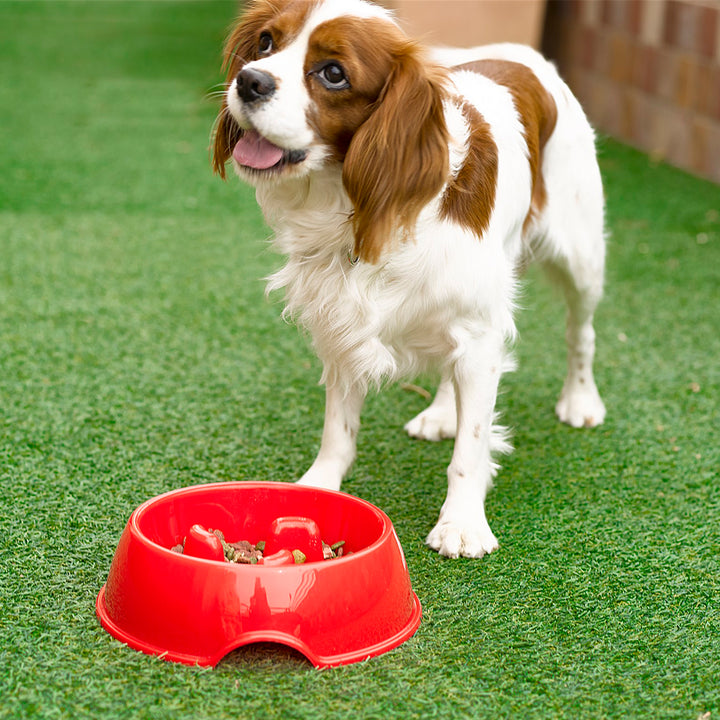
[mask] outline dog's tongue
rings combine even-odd
[[[270,168],[280,162],[283,156],[283,150],[270,142],[254,130],[246,130],[241,138],[237,143],[233,151],[233,158],[241,165],[252,168],[261,170]]]

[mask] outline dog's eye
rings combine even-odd
[[[341,65],[335,62],[329,62],[319,69],[316,74],[318,78],[325,87],[332,90],[338,90],[348,88],[350,85],[344,70]]]
[[[272,36],[269,32],[264,32],[260,34],[258,42],[258,52],[262,55],[266,55],[270,54],[273,50],[274,46]]]

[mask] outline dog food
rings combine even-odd
[[[244,540],[230,543],[226,541],[223,532],[217,529],[208,530],[221,541],[223,549],[225,561],[240,564],[255,564],[262,563],[264,559],[265,541],[260,541],[254,545],[248,541]],[[345,553],[344,546],[346,541],[342,540],[332,544],[322,542],[323,560],[330,560],[342,557]],[[290,553],[295,564],[303,564],[306,560],[305,554],[298,549],[284,551]],[[171,547],[172,551],[179,554],[184,554],[184,542]],[[285,564],[283,561],[277,564]]]

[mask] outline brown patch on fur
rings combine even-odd
[[[498,165],[498,151],[490,131],[490,127],[478,110],[466,102],[461,108],[470,129],[466,158],[456,177],[450,182],[442,200],[441,216],[468,228],[481,237],[487,229],[495,202]]]
[[[365,262],[375,263],[397,232],[410,231],[422,209],[440,190],[449,173],[447,135],[442,104],[445,97],[443,70],[429,65],[416,44],[408,40],[391,24],[378,21],[343,18],[327,23],[327,27],[318,29],[315,46],[341,48],[351,86],[347,95],[323,93],[315,87],[312,95],[322,108],[313,119],[320,133],[332,143],[338,158],[343,160],[343,184],[353,204],[352,224],[355,238],[355,254]]]
[[[227,89],[242,67],[249,62],[258,59],[258,41],[261,33],[268,32],[272,35],[275,50],[279,50],[296,36],[311,11],[317,4],[319,0],[254,0],[232,30],[225,44],[223,69],[227,72],[225,89]],[[214,129],[212,163],[214,172],[225,178],[225,164],[230,157],[233,149],[243,133],[228,111],[226,99],[224,98]]]
[[[557,119],[557,108],[552,97],[529,67],[519,63],[501,60],[488,59],[469,63],[453,68],[455,70],[467,70],[481,74],[499,84],[507,87],[513,98],[514,104],[523,125],[528,152],[532,181],[531,207],[525,220],[526,227],[534,215],[543,209],[547,200],[547,194],[542,173],[542,152],[555,127]]]
[[[382,20],[341,17],[327,21],[314,30],[310,38],[304,69],[308,90],[315,102],[308,119],[319,137],[332,148],[334,157],[340,161],[344,160],[354,134],[376,109],[376,104],[391,74],[394,64],[393,50],[398,38],[397,30]],[[327,90],[311,71],[329,60],[335,61],[342,65],[351,87],[343,90]]]

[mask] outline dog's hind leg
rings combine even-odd
[[[595,382],[593,372],[593,362],[595,350],[595,333],[593,325],[593,315],[599,296],[592,288],[579,288],[568,278],[563,284],[568,307],[566,333],[567,355],[567,373],[559,399],[556,405],[556,413],[560,420],[574,427],[593,427],[602,423],[605,417],[606,411]]]
[[[567,348],[567,375],[555,410],[560,420],[574,427],[593,427],[603,422],[606,411],[597,389],[593,374],[595,348],[594,313],[603,291],[605,256],[604,207],[602,183],[592,132],[577,105],[574,119],[568,114],[565,120],[567,127],[561,128],[559,118],[557,129],[545,148],[544,177],[547,190],[547,205],[538,219],[540,242],[533,250],[550,277],[563,291],[567,306],[566,340]]]
[[[595,427],[603,422],[606,412],[594,380],[593,365],[595,350],[595,331],[593,325],[594,312],[602,295],[604,267],[604,241],[601,228],[600,235],[588,244],[573,248],[575,252],[568,257],[560,257],[543,263],[545,270],[550,277],[563,291],[567,306],[566,334],[567,356],[567,373],[560,396],[555,409],[560,420],[574,427]]]
[[[457,416],[455,393],[452,378],[444,376],[432,402],[428,407],[405,425],[405,430],[413,438],[437,441],[447,438],[454,438],[456,434]]]
[[[340,489],[342,481],[355,459],[357,434],[360,426],[360,416],[366,392],[354,385],[345,392],[335,384],[326,386],[326,401],[324,425],[320,450],[313,464],[298,482],[299,484],[336,490]]]
[[[501,333],[488,331],[477,337],[463,337],[458,345],[463,351],[455,360],[453,369],[457,404],[457,433],[451,462],[448,468],[448,491],[437,523],[428,536],[427,543],[441,554],[451,557],[481,557],[497,548],[498,543],[488,524],[485,513],[485,496],[491,485],[495,468],[491,457],[494,411],[499,381],[504,363],[504,343]]]

